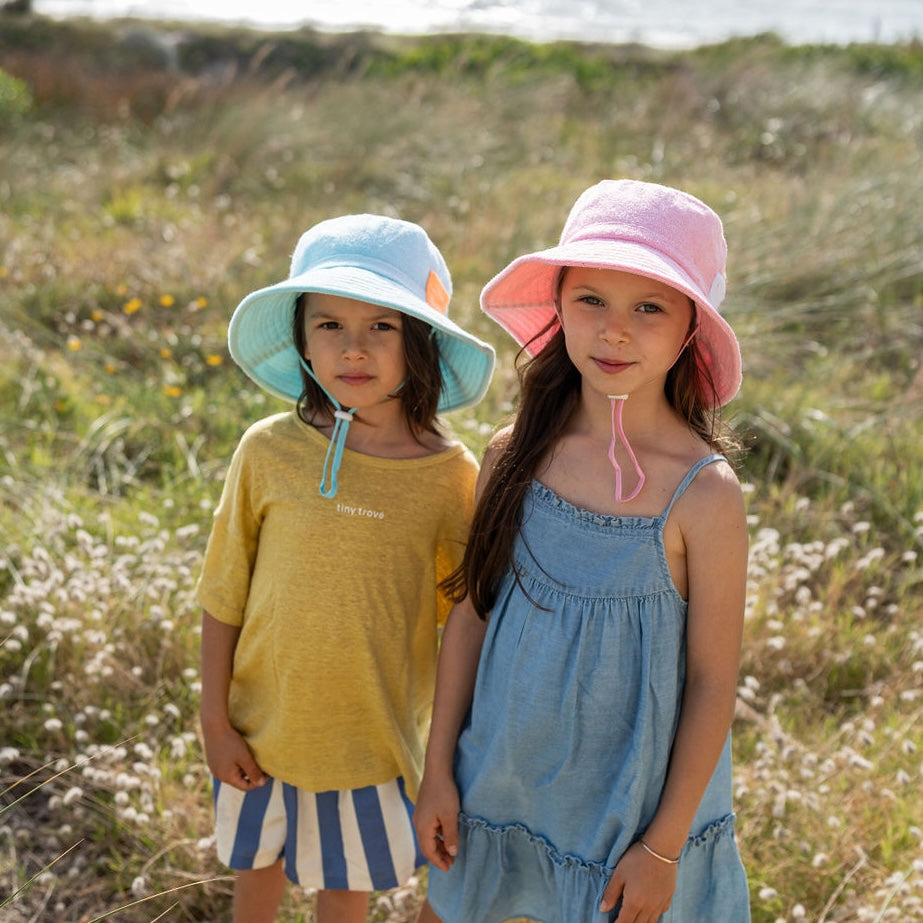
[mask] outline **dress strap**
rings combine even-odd
[[[686,490],[695,478],[699,471],[706,466],[720,460],[726,460],[724,455],[719,453],[715,453],[701,459],[692,466],[676,489],[669,503],[661,516],[662,521],[666,521],[673,506]]]

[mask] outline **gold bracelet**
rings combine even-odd
[[[680,862],[680,857],[673,858],[669,858],[655,851],[645,842],[643,838],[639,838],[639,842],[643,849],[653,857],[664,863],[672,865],[676,865]]]

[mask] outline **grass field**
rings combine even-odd
[[[554,243],[570,205],[582,188],[604,177],[634,177],[683,186],[723,216],[730,249],[727,314],[742,341],[746,379],[730,415],[748,447],[739,472],[746,485],[752,544],[746,632],[734,742],[740,845],[750,876],[754,922],[866,923],[923,921],[923,567],[923,370],[923,47],[901,46],[789,47],[769,35],[683,52],[462,36],[409,39],[49,21],[0,15],[0,531],[0,916],[5,921],[218,921],[226,911],[231,882],[213,856],[208,782],[197,729],[199,615],[192,591],[228,456],[246,425],[281,406],[259,392],[228,359],[224,338],[230,312],[247,291],[284,277],[300,231],[324,217],[364,210],[420,221],[446,255],[456,284],[451,313],[498,346],[499,369],[485,401],[448,421],[476,453],[516,401],[512,343],[476,311],[479,288],[515,255]],[[410,921],[422,892],[422,881],[374,900],[370,920]],[[310,895],[290,894],[284,920],[312,920]]]

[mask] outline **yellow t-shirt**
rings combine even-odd
[[[241,628],[234,659],[229,705],[231,722],[246,738],[262,768],[272,776],[309,791],[357,788],[404,776],[409,796],[416,798],[434,684],[438,625],[451,607],[436,585],[461,562],[472,512],[477,462],[467,449],[458,443],[435,455],[410,459],[379,458],[345,450],[340,469],[337,496],[322,497],[318,489],[329,440],[290,411],[264,419],[247,429],[232,459],[210,536],[198,588],[198,602],[216,619]]]

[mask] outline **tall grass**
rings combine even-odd
[[[483,404],[448,421],[476,453],[515,404],[512,344],[476,310],[479,288],[514,255],[553,243],[575,195],[603,176],[629,176],[680,185],[704,198],[724,216],[731,256],[727,312],[743,344],[746,383],[730,411],[750,450],[741,464],[753,537],[745,642],[734,744],[741,848],[749,870],[755,923],[923,921],[923,815],[920,810],[923,685],[920,547],[923,543],[921,154],[923,53],[918,45],[790,48],[769,35],[681,53],[561,43],[550,47],[481,36],[405,39],[195,29],[168,46],[156,30],[0,17],[0,527],[4,533],[0,594],[0,913],[5,920],[218,920],[226,912],[231,880],[214,859],[208,781],[197,730],[198,618],[193,591],[212,509],[231,450],[249,422],[282,406],[260,394],[228,360],[224,337],[230,312],[245,292],[284,276],[297,235],[316,220],[355,210],[393,214],[423,223],[446,254],[455,279],[454,315],[498,346],[499,370]],[[411,920],[424,886],[419,882],[373,901],[372,920]],[[312,920],[310,896],[292,892],[286,900],[285,920]]]

